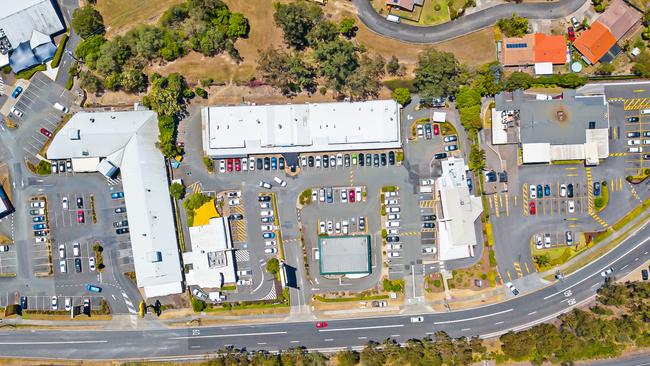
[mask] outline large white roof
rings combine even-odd
[[[192,251],[183,253],[184,263],[192,265],[192,269],[187,273],[186,277],[188,285],[195,285],[205,288],[216,288],[221,287],[222,283],[232,283],[236,282],[234,252],[233,252],[230,226],[228,220],[222,217],[210,219],[209,224],[205,225],[190,227],[189,230]]]
[[[448,260],[469,257],[473,252],[473,246],[477,244],[477,240],[474,223],[483,210],[481,199],[469,193],[466,177],[464,160],[460,158],[450,158],[442,162],[442,175],[437,181],[442,209],[442,214],[438,224],[439,256],[440,260]]]
[[[47,153],[48,158],[62,159],[73,158],[107,158],[117,166],[121,166],[122,180],[130,232],[130,236],[138,287],[143,287],[146,297],[153,297],[182,293],[182,279],[181,268],[165,163],[163,156],[155,145],[158,139],[158,130],[156,114],[151,111],[129,111],[127,112],[81,112],[76,114],[54,137]]]
[[[62,31],[65,29],[55,7],[57,6],[53,0],[15,0],[11,1],[3,1],[0,7],[0,28],[5,34],[14,48],[20,43],[30,41],[33,31],[37,31],[48,36]]]
[[[206,154],[213,157],[238,156],[253,154],[319,151],[333,151],[363,149],[400,148],[399,104],[392,100],[377,100],[364,102],[349,102],[275,105],[206,107],[202,111],[204,147]]]

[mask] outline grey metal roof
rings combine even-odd
[[[594,96],[577,96],[574,90],[565,90],[561,99],[538,100],[533,96],[524,94],[522,90],[511,93],[504,92],[495,96],[495,108],[500,111],[507,110],[518,110],[520,122],[520,143],[549,143],[553,145],[582,144],[586,142],[586,130],[590,128],[590,121],[593,129],[605,129],[609,126],[606,101],[602,95]]]
[[[326,275],[354,274],[371,273],[370,260],[370,236],[365,235],[363,236],[351,236],[323,237],[319,238],[320,270],[321,274]]]
[[[16,0],[12,1],[3,1],[0,11],[0,28],[5,34],[14,48],[23,42],[27,42],[31,39],[33,30],[36,30],[49,36],[64,31],[65,27],[56,4],[54,0]]]

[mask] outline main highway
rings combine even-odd
[[[373,8],[369,0],[354,0],[358,17],[370,30],[383,36],[411,43],[424,44],[447,41],[490,26],[496,23],[499,19],[509,17],[514,13],[529,19],[555,19],[567,16],[573,13],[585,4],[586,0],[563,0],[544,2],[520,3],[510,3],[502,4],[462,16],[456,20],[432,26],[421,27],[388,21]]]
[[[0,332],[0,356],[5,357],[30,357],[70,359],[147,359],[166,358],[171,359],[197,356],[215,351],[227,345],[254,350],[260,349],[274,351],[296,347],[304,347],[311,350],[330,351],[347,347],[361,347],[370,340],[381,341],[389,337],[403,343],[412,338],[422,338],[437,331],[444,331],[453,337],[479,335],[483,337],[493,337],[508,331],[524,329],[538,323],[549,321],[561,314],[590,301],[604,281],[600,273],[610,267],[614,268],[614,276],[620,277],[635,269],[650,258],[650,227],[646,226],[636,231],[613,250],[587,266],[557,282],[535,292],[519,295],[501,303],[465,310],[448,312],[334,320],[328,320],[328,327],[317,329],[314,322],[290,322],[270,324],[185,328],[174,328],[155,330],[80,330],[62,331],[14,329]],[[414,315],[421,315],[425,318],[423,323],[410,323],[410,317]]]

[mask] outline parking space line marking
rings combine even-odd
[[[527,262],[524,262],[524,265],[527,273],[531,273],[528,265]]]

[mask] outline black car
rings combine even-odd
[[[129,233],[129,228],[120,228],[115,230],[116,234],[121,235],[119,234],[124,234]]]
[[[387,164],[387,157],[385,153],[382,153],[380,156],[381,161],[381,165],[384,166],[388,165]]]
[[[644,269],[641,270],[642,278],[645,281],[649,280],[648,279],[648,271]]]
[[[388,154],[388,161],[390,165],[394,165],[395,163],[395,153],[392,151],[391,150]]]
[[[83,207],[83,199],[82,197],[78,197],[76,200],[77,207],[78,209],[82,209]]]
[[[639,118],[635,116],[631,117],[628,117],[627,120],[629,122],[639,122]]]
[[[379,160],[379,154],[374,154],[373,157],[373,162],[375,167],[378,167],[380,163],[379,162],[380,158]]]
[[[574,194],[573,193],[573,184],[568,184],[567,187],[567,196],[570,198],[572,198]]]
[[[643,157],[644,160],[650,160],[650,154],[644,154]]]
[[[497,181],[497,177],[496,172],[492,171],[490,171],[486,173],[486,178],[488,182],[495,182]]]
[[[74,262],[75,264],[75,271],[78,273],[82,272],[81,261],[81,259],[79,258],[75,258]]]
[[[27,297],[25,296],[21,296],[20,301],[20,305],[21,309],[25,310],[28,307],[27,302]]]
[[[271,196],[265,195],[261,195],[258,197],[258,201],[261,202],[267,202],[271,201]]]
[[[126,212],[126,208],[124,207],[117,207],[119,208],[115,208],[114,212],[117,213],[124,213]]]
[[[323,156],[322,159],[323,165],[322,163],[323,167],[324,168],[328,168],[329,166],[329,157],[327,156]]]
[[[228,219],[231,220],[241,220],[243,219],[243,215],[241,214],[239,214],[235,213],[237,214],[232,214],[228,216]]]
[[[505,171],[498,173],[499,181],[499,182],[506,183],[508,182],[508,179],[507,172]]]
[[[364,166],[365,164],[364,155],[363,153],[359,153],[358,156],[358,163],[360,166]]]
[[[314,167],[314,158],[313,156],[309,156],[308,159],[308,166],[310,167]]]
[[[399,236],[387,236],[386,239],[387,242],[399,242],[400,239]]]
[[[447,157],[447,153],[443,152],[439,153],[434,154],[434,159],[443,159]]]
[[[371,167],[372,165],[372,154],[367,154],[366,157],[366,166]]]
[[[265,157],[264,160],[264,170],[270,170],[270,159],[269,157]]]
[[[350,156],[349,154],[345,154],[344,157],[344,165],[345,167],[349,167],[350,165]]]
[[[282,157],[280,157],[279,160],[278,165],[279,163],[279,169],[281,170],[285,169],[285,159]]]
[[[263,159],[261,158],[257,158],[256,160],[257,170],[262,170],[264,166],[263,163]]]
[[[422,215],[421,220],[424,221],[435,221],[437,217],[436,216],[435,214],[431,215]]]
[[[428,123],[424,125],[425,131],[425,135],[426,139],[432,139],[432,129],[431,124]]]
[[[358,220],[358,227],[360,231],[365,231],[365,218],[366,217],[360,216]]]
[[[433,228],[435,227],[435,223],[431,222],[424,222],[423,224],[422,222],[422,227],[425,228]]]

